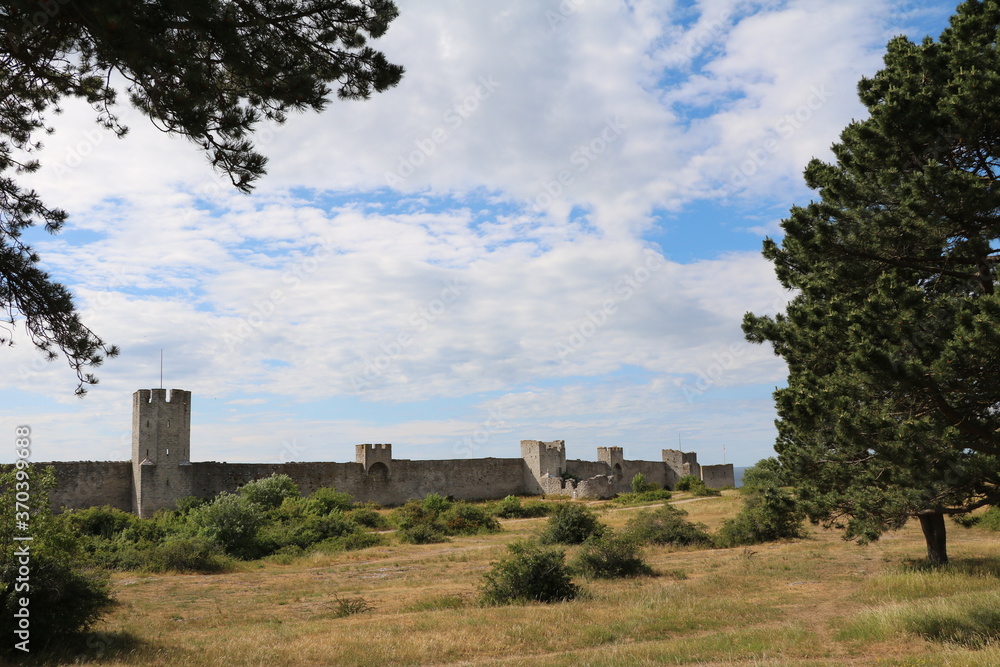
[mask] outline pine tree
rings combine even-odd
[[[797,291],[786,312],[775,317],[746,316],[743,327],[749,341],[770,342],[789,367],[788,387],[774,392],[779,415],[777,449],[782,467],[793,476],[810,518],[847,528],[846,537],[869,541],[917,516],[923,530],[930,562],[947,563],[944,516],[965,513],[1000,500],[1000,300],[996,291],[1000,238],[1000,114],[1000,2],[989,0],[963,2],[938,41],[927,38],[919,45],[901,36],[889,42],[883,70],[859,83],[859,96],[870,112],[867,119],[850,123],[834,146],[835,164],[813,160],[804,171],[807,185],[819,193],[819,200],[790,210],[781,244],[766,239],[763,250],[784,287]]]
[[[141,3],[121,0],[0,0],[0,305],[9,332],[0,341],[9,343],[18,324],[23,324],[33,344],[53,360],[61,350],[79,378],[78,393],[97,380],[86,368],[99,366],[106,356],[118,354],[81,321],[68,290],[39,268],[39,256],[21,240],[24,229],[39,224],[56,233],[67,219],[67,212],[44,203],[36,192],[19,187],[14,175],[38,170],[38,135],[51,130],[45,117],[65,97],[80,97],[95,107],[98,122],[121,137],[126,131],[113,112],[118,93],[112,82],[123,79],[128,100],[165,132],[185,136],[204,150],[212,166],[228,175],[236,188],[247,193],[264,171],[266,158],[253,149],[253,129],[263,119],[283,123],[289,111],[323,110],[334,86],[339,99],[365,99],[398,83],[404,71],[366,43],[383,35],[398,12],[392,0],[153,0]]]

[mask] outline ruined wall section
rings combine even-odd
[[[585,479],[599,475],[605,476],[612,475],[612,470],[606,463],[598,461],[572,460],[567,459],[565,465],[566,472],[572,476],[581,479]]]
[[[700,466],[697,461],[697,454],[694,452],[682,452],[678,450],[668,449],[663,449],[662,454],[663,461],[667,467],[668,488],[674,489],[678,480],[682,477],[688,475],[693,475],[701,479],[701,474]]]
[[[564,496],[574,499],[590,498],[595,499],[606,499],[614,496],[615,478],[611,475],[596,475],[591,477],[574,480],[552,475],[543,475],[539,481],[539,485],[546,496]]]
[[[733,464],[720,464],[716,465],[705,465],[701,466],[702,479],[708,488],[720,489],[727,487],[735,487],[735,477]]]
[[[624,493],[631,492],[631,483],[636,474],[642,474],[646,482],[655,483],[661,488],[671,488],[675,481],[671,475],[668,467],[661,461],[651,461],[627,460],[623,462],[624,478],[618,486],[618,493]]]

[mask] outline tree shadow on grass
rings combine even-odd
[[[18,650],[0,655],[0,664],[33,665],[42,666],[76,664],[100,664],[108,661],[141,658],[147,655],[151,660],[159,648],[130,633],[98,632],[90,632],[73,635],[54,640],[43,647],[41,640],[30,639],[28,654]]]
[[[902,570],[906,572],[943,572],[973,576],[983,577],[1000,578],[1000,558],[976,557],[968,558],[952,558],[948,564],[943,565],[931,563],[924,559],[904,559],[901,564]]]

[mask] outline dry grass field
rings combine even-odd
[[[837,533],[810,527],[807,539],[735,549],[687,550],[648,548],[644,551],[657,576],[611,581],[580,580],[586,595],[569,603],[485,608],[475,602],[483,573],[505,553],[506,543],[538,532],[545,518],[505,521],[503,534],[457,538],[445,544],[387,546],[329,556],[309,556],[288,563],[256,562],[241,565],[238,571],[217,575],[116,575],[113,586],[119,604],[88,639],[88,647],[65,661],[112,665],[373,665],[639,665],[646,664],[843,665],[1000,665],[1000,630],[1000,544],[995,533],[949,525],[952,566],[933,572],[917,565],[925,550],[918,526],[912,525],[867,548],[844,542]],[[739,508],[739,494],[729,490],[723,497],[684,502],[692,520],[716,527]],[[602,520],[618,528],[638,510],[597,503]]]

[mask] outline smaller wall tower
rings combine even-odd
[[[356,445],[356,462],[362,465],[366,474],[370,478],[386,480],[391,476],[392,463],[391,444],[362,444]]]
[[[598,460],[607,464],[616,482],[622,481],[624,476],[624,460],[622,447],[618,446],[610,447],[597,447]]]

